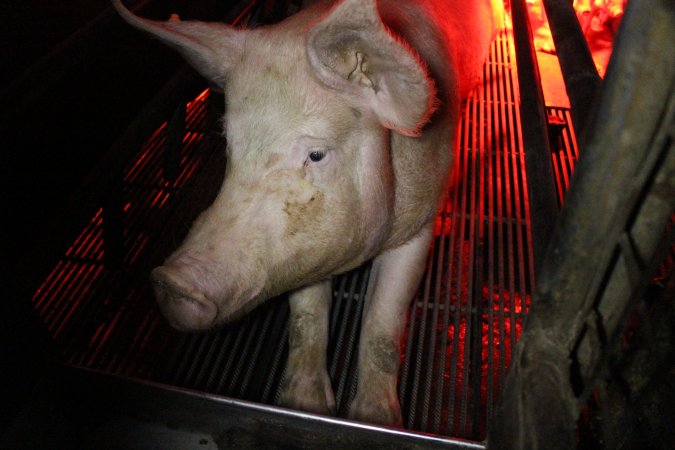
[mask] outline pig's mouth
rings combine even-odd
[[[216,303],[209,299],[202,293],[189,288],[189,284],[182,281],[164,267],[158,267],[152,271],[151,279],[153,283],[156,298],[161,310],[172,326],[182,331],[198,331],[212,328],[218,316],[218,307]]]

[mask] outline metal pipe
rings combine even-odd
[[[181,153],[183,149],[183,143],[186,131],[186,104],[182,101],[176,108],[167,126],[167,138],[164,150],[163,173],[164,180],[172,184],[176,181],[181,169]]]
[[[558,214],[557,200],[551,161],[548,131],[548,123],[540,77],[533,41],[533,37],[525,0],[514,0],[510,3],[513,23],[514,42],[518,69],[518,80],[520,88],[520,106],[523,138],[529,195],[535,272],[540,265],[553,232],[553,225]]]
[[[555,45],[568,96],[570,101],[574,125],[578,136],[582,136],[585,129],[594,100],[602,82],[598,73],[589,48],[570,0],[544,0],[543,2]]]
[[[109,189],[104,196],[102,208],[102,227],[104,247],[104,260],[106,267],[113,269],[119,269],[123,266],[125,254],[124,227],[124,191],[122,170],[118,170],[110,181]]]

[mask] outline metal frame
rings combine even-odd
[[[602,81],[598,73],[571,1],[567,0],[543,0],[543,2],[555,45],[556,51],[563,75],[567,92],[572,108],[573,121],[579,137],[583,136],[591,111]]]

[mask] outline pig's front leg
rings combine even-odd
[[[378,256],[373,263],[362,321],[358,360],[358,383],[356,395],[351,404],[348,417],[357,420],[385,425],[402,427],[403,423],[397,388],[401,335],[405,325],[408,306],[416,291],[425,267],[425,262],[428,254],[431,232],[428,226],[412,240],[401,246],[390,250]]]
[[[289,299],[290,308],[289,339],[289,355],[281,393],[278,403],[289,408],[320,414],[335,415],[335,402],[334,395],[326,367],[326,352],[330,303],[332,298],[331,281],[327,280],[301,289],[292,293]]]

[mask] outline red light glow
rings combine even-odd
[[[615,35],[618,30],[625,8],[627,0],[574,0],[574,6],[584,34],[586,38],[600,76],[604,77],[612,50]]]
[[[587,41],[600,76],[604,77],[612,50],[615,35],[618,30],[625,8],[627,0],[574,0],[573,4],[583,32]],[[533,31],[535,48],[541,52],[555,54],[555,48],[544,10],[542,0],[527,0]]]

